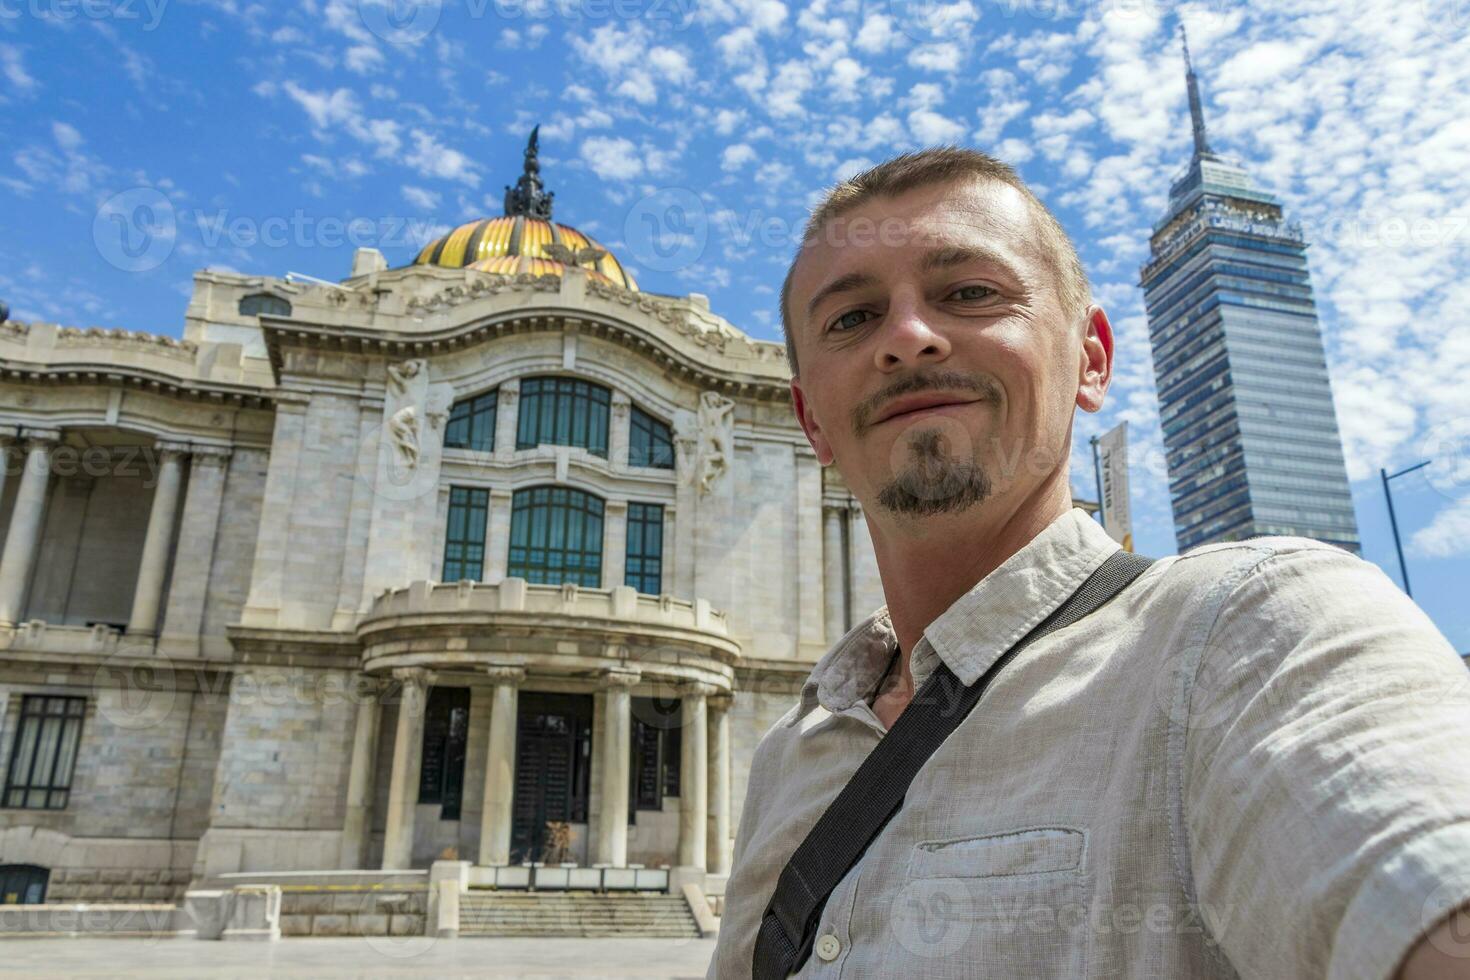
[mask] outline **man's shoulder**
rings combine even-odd
[[[1225,581],[1243,582],[1266,565],[1357,569],[1381,574],[1376,566],[1340,546],[1301,536],[1272,535],[1200,545],[1170,559],[1164,559],[1166,569],[1158,582],[1162,586],[1212,585]]]

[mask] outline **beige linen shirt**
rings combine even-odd
[[[1376,567],[1339,548],[1300,538],[1270,537],[1203,547],[1159,561],[1103,609],[1029,646],[996,677],[976,708],[915,777],[903,808],[830,895],[813,953],[797,976],[813,978],[1312,978],[1385,980],[1438,916],[1470,899],[1470,670],[1422,612]],[[867,704],[896,643],[885,606],[849,632],[815,666],[797,704],[764,736],[754,755],[710,978],[748,978],[757,928],[785,862],[886,730]],[[942,661],[967,685],[1068,596],[1117,546],[1085,512],[1073,508],[963,596],[926,628],[911,657],[916,685]]]

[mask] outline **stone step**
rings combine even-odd
[[[618,937],[699,938],[698,927],[684,900],[678,896],[658,895],[541,894],[509,893],[471,894],[461,897],[460,934],[464,936],[516,936],[547,937],[564,936],[594,938]]]

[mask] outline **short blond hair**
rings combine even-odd
[[[1066,310],[1079,316],[1091,303],[1090,285],[1075,246],[1061,224],[1009,164],[980,151],[951,144],[905,153],[864,171],[832,187],[811,214],[805,226],[801,243],[784,279],[780,296],[780,309],[788,363],[793,377],[799,373],[789,301],[795,266],[803,248],[833,220],[878,197],[893,197],[915,188],[963,179],[991,180],[1014,187],[1027,200],[1039,230],[1041,248],[1055,277],[1057,294]]]

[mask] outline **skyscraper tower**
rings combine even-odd
[[[1193,155],[1186,171],[1171,186],[1168,213],[1153,229],[1150,260],[1141,268],[1167,457],[1177,543],[1181,552],[1201,544],[1269,534],[1303,535],[1359,552],[1358,536],[1305,253],[1307,248],[1300,226],[1286,221],[1278,198],[1254,187],[1245,169],[1211,150],[1198,85],[1181,27],[1193,136]]]

